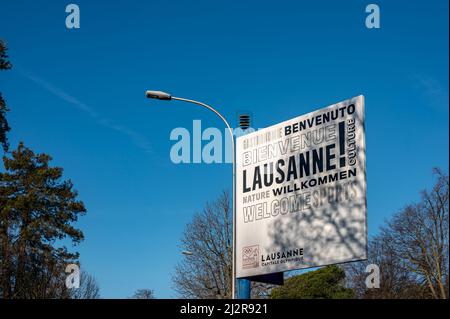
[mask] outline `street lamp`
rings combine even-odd
[[[165,92],[159,91],[155,91],[148,90],[146,93],[146,97],[149,98],[163,100],[176,100],[189,103],[195,104],[203,107],[208,109],[213,112],[224,122],[227,127],[230,134],[232,145],[232,214],[233,234],[232,257],[232,299],[236,298],[235,297],[236,269],[235,264],[236,253],[235,251],[236,243],[236,224],[235,220],[236,216],[235,197],[235,144],[233,131],[227,120],[216,110],[212,107],[204,103],[197,101],[173,96]]]

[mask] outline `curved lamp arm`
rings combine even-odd
[[[220,114],[217,110],[210,106],[204,103],[197,101],[173,96],[167,93],[160,91],[146,91],[147,98],[150,98],[162,100],[176,100],[189,103],[195,104],[204,107],[208,109],[214,113],[224,122],[227,127],[230,134],[232,146],[232,229],[233,227],[232,235],[233,239],[232,250],[232,299],[236,298],[235,297],[236,269],[235,265],[236,263],[236,253],[235,249],[236,245],[236,216],[235,193],[235,174],[236,170],[235,157],[235,143],[233,130],[224,116]]]

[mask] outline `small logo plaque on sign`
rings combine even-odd
[[[247,246],[243,248],[242,255],[243,261],[242,259],[243,268],[247,269],[250,268],[257,268],[259,265],[259,245],[255,245],[251,246]]]

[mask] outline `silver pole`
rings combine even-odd
[[[233,131],[227,120],[216,110],[212,107],[204,103],[198,101],[182,98],[171,96],[170,99],[191,103],[196,104],[206,108],[210,110],[216,114],[225,123],[227,127],[231,137],[232,147],[232,227],[233,246],[232,249],[232,299],[235,299],[236,269],[235,265],[236,263],[236,253],[235,249],[236,245],[236,216],[235,193],[235,157],[235,144]]]

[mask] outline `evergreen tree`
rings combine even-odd
[[[4,171],[0,176],[0,297],[7,298],[62,298],[70,296],[65,288],[65,268],[67,264],[76,262],[78,258],[78,253],[69,252],[67,247],[62,244],[70,241],[75,245],[84,239],[83,233],[72,225],[86,210],[83,203],[77,199],[77,192],[73,190],[73,186],[70,180],[62,180],[62,168],[49,166],[51,156],[44,154],[36,154],[31,150],[20,143],[17,150],[12,151],[11,157],[3,156]]]
[[[353,298],[354,294],[352,289],[344,287],[345,273],[342,269],[335,265],[327,266],[317,270],[308,272],[300,275],[294,276],[286,280],[284,285],[276,288],[272,289],[270,297],[273,299],[346,299]]]
[[[6,135],[10,128],[7,121],[6,117],[6,113],[8,110],[6,103],[2,96],[0,91],[0,143],[2,146],[4,151],[7,152],[9,147],[8,140]],[[11,64],[8,59],[8,57],[6,53],[7,49],[6,45],[4,41],[0,40],[0,70],[7,70],[11,69]]]

